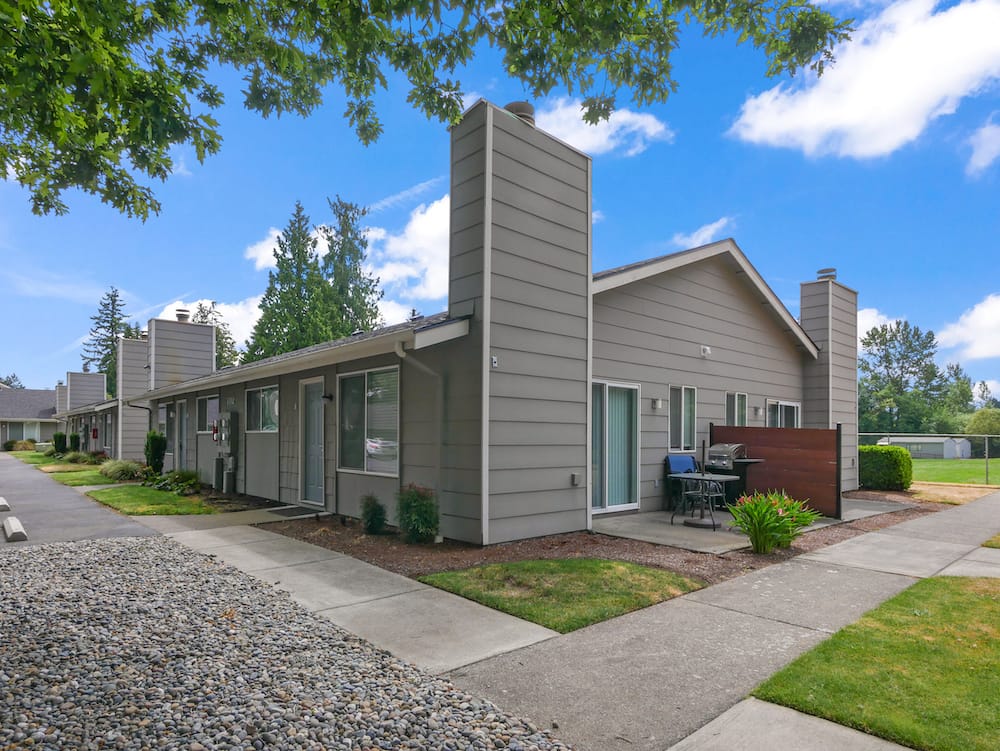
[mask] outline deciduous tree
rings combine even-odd
[[[11,174],[31,191],[32,209],[38,213],[65,213],[64,190],[76,187],[129,214],[144,218],[161,208],[147,182],[166,179],[174,168],[170,150],[179,144],[192,146],[199,161],[220,149],[221,135],[212,113],[223,105],[223,93],[212,80],[226,66],[243,73],[245,106],[265,116],[287,112],[307,115],[321,104],[325,92],[338,88],[347,100],[345,115],[363,143],[372,142],[383,130],[373,101],[393,70],[408,80],[407,100],[425,115],[453,123],[461,111],[463,86],[454,76],[489,45],[501,51],[503,73],[522,82],[528,96],[540,97],[561,86],[582,97],[588,122],[606,118],[615,108],[617,91],[627,90],[638,106],[665,100],[676,88],[670,57],[678,45],[682,24],[690,23],[712,36],[729,34],[764,51],[771,75],[811,66],[821,73],[836,43],[846,38],[850,26],[805,0],[732,0],[726,3],[629,0],[593,0],[555,3],[548,0],[403,0],[392,2],[293,3],[289,0],[245,0],[219,3],[205,0],[49,0],[43,3],[0,0],[0,174]]]

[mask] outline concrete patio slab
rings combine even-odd
[[[556,632],[500,612],[492,610],[455,595],[428,587],[418,590],[360,604],[319,611],[320,615],[402,658],[420,666],[432,673],[441,673],[550,639],[557,636]]]
[[[671,512],[655,511],[631,514],[595,517],[593,521],[593,531],[597,533],[671,546],[693,551],[718,554],[749,547],[749,542],[746,537],[730,528],[732,516],[726,512],[714,512],[721,525],[718,530],[690,527],[683,524],[684,516],[679,514],[675,517],[674,524],[670,524]]]
[[[272,534],[271,539],[255,542],[216,547],[206,552],[247,573],[256,573],[264,570],[315,562],[340,557],[342,554],[290,538]]]
[[[262,542],[274,540],[278,535],[256,527],[245,525],[166,533],[167,535],[188,547],[200,551],[209,551],[214,548],[233,545]]]
[[[558,723],[557,736],[584,751],[663,751],[742,700],[756,685],[803,652],[828,637],[826,633],[711,606],[681,597],[523,649],[456,670],[448,676],[462,689],[487,698],[546,727]]]
[[[871,532],[801,556],[802,560],[818,561],[833,565],[841,565],[920,578],[932,576],[971,551],[974,546],[912,538],[898,535],[889,535],[882,532]]]
[[[794,749],[798,751],[828,751],[833,748],[842,751],[903,751],[903,747],[870,735],[815,717],[803,714],[788,708],[749,698],[736,705],[688,737],[671,747],[669,751],[772,751],[776,749]]]
[[[293,599],[314,612],[362,603],[424,589],[427,585],[347,556],[342,555],[327,560],[256,572],[257,577],[289,592]]]
[[[907,576],[832,565],[822,562],[793,559],[687,595],[686,599],[718,607],[832,633],[853,622],[866,612],[914,583],[916,579]],[[817,597],[817,591],[823,592],[823,597]]]

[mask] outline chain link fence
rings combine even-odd
[[[926,434],[878,432],[859,433],[859,445],[889,445],[900,446],[907,449],[914,461],[914,479],[926,481],[977,484],[1000,484],[1000,469],[996,465],[991,476],[991,459],[995,465],[1000,456],[1000,436],[977,434]]]

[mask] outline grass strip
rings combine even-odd
[[[983,543],[983,547],[994,548],[1000,548],[1000,533],[992,538]]]
[[[831,720],[909,747],[929,751],[994,751],[1000,747],[1000,579],[941,577],[921,581],[848,626],[764,682],[752,694],[758,698]]]
[[[986,484],[986,459],[912,459],[913,470],[912,477],[913,481],[961,484]],[[1000,461],[993,459],[990,463],[990,482],[994,485],[1000,482]]]
[[[97,469],[89,469],[49,473],[51,478],[67,486],[76,487],[94,485],[106,485],[113,484],[116,482],[101,474]]]
[[[59,460],[54,457],[47,456],[39,452],[33,451],[14,451],[10,454],[27,464],[38,465],[44,465],[56,463]]]
[[[101,503],[128,515],[191,515],[216,513],[215,509],[208,505],[198,496],[180,496],[175,493],[137,485],[129,485],[91,491],[87,494]]]
[[[704,584],[668,571],[646,567],[626,562],[597,559],[574,558],[565,559],[522,561],[487,565],[459,571],[438,573],[420,577],[421,581],[562,633],[568,632],[673,598],[700,588]]]

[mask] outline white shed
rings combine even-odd
[[[878,441],[878,445],[891,445],[900,446],[907,449],[913,458],[964,459],[971,459],[971,444],[968,439],[959,437],[937,436],[894,436],[882,438]]]

